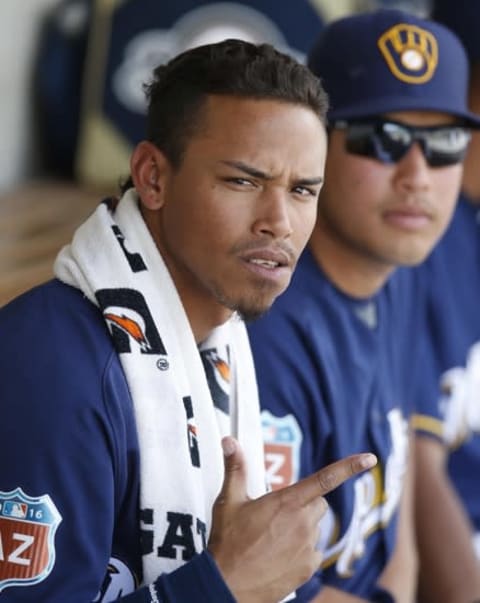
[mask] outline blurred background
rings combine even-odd
[[[2,0],[0,6],[0,198],[0,306],[30,287],[51,277],[53,259],[58,251],[70,238],[75,228],[105,195],[116,194],[119,181],[128,174],[128,156],[133,145],[143,137],[144,101],[142,87],[153,67],[190,47],[230,37],[244,38],[256,42],[265,41],[303,61],[324,23],[346,14],[379,8],[399,8],[425,16],[430,12],[430,0],[240,0],[235,2],[204,0]]]

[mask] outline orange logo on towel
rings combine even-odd
[[[105,320],[113,323],[120,328],[134,339],[137,343],[143,347],[148,347],[148,343],[144,333],[139,323],[134,320],[123,315],[118,315],[110,313],[104,314]]]

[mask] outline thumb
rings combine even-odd
[[[229,436],[222,438],[222,447],[224,455],[224,462],[225,472],[223,485],[217,501],[220,503],[238,503],[247,501],[246,487],[247,477],[247,472],[244,455],[238,442],[235,438]]]

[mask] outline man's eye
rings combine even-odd
[[[253,186],[254,184],[252,181],[244,178],[238,177],[235,177],[231,178],[227,178],[226,181],[236,185],[243,186]]]
[[[312,196],[317,197],[318,193],[316,190],[303,186],[297,186],[293,188],[293,192],[302,196]]]

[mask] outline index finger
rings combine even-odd
[[[375,455],[371,453],[361,453],[344,458],[329,465],[311,475],[288,487],[296,490],[296,497],[301,503],[305,505],[335,489],[345,481],[361,472],[369,469],[373,467],[377,464],[377,459]]]

